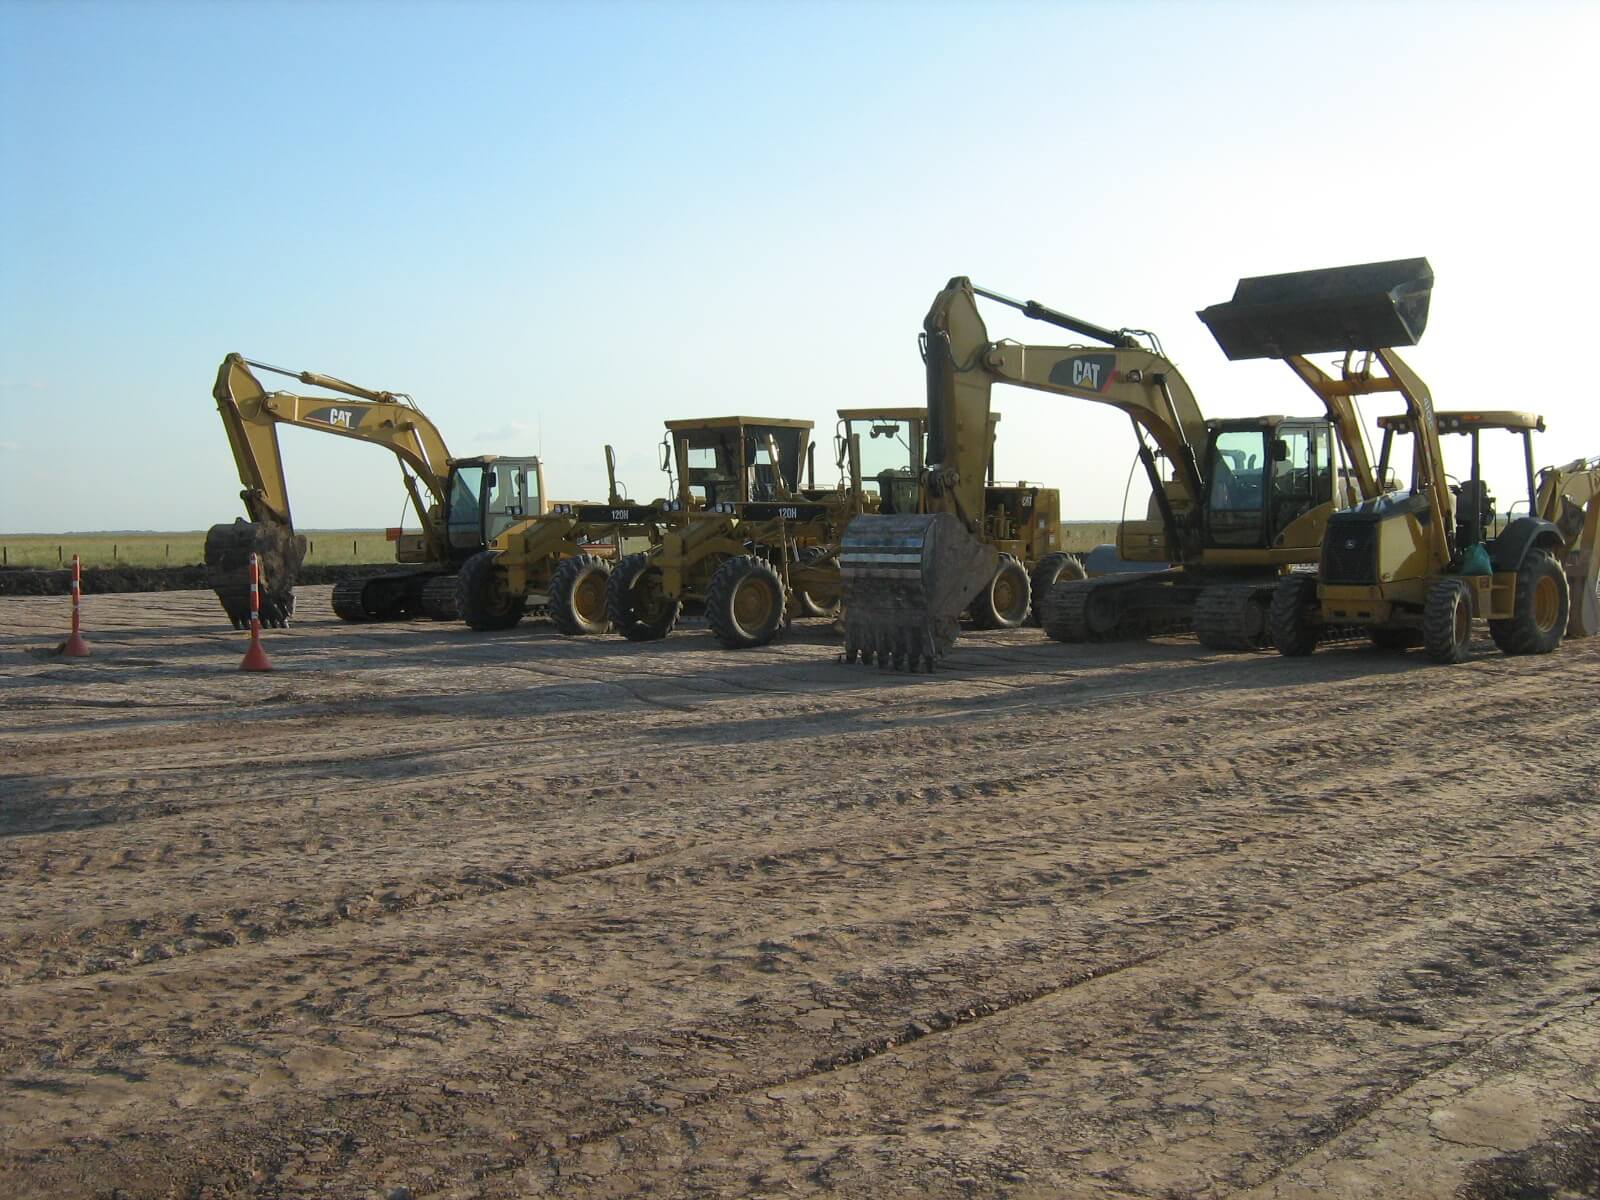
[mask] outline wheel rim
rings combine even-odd
[[[573,590],[573,607],[578,617],[586,622],[600,620],[604,613],[606,584],[605,578],[599,571],[592,571],[580,578]]]
[[[992,586],[991,593],[992,602],[995,612],[1005,618],[1014,618],[1020,603],[1021,591],[1012,572],[1008,570],[1000,573],[996,578]]]
[[[771,591],[761,579],[745,579],[735,591],[732,604],[733,614],[738,624],[745,629],[757,629],[763,627],[771,618],[774,607],[774,600]]]
[[[1554,578],[1549,575],[1542,575],[1535,584],[1533,595],[1533,610],[1534,620],[1541,632],[1549,632],[1558,621],[1560,602],[1559,589]]]
[[[1467,643],[1470,637],[1471,621],[1471,611],[1465,595],[1459,595],[1453,614],[1453,629],[1456,645],[1463,645]]]

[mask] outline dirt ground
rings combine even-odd
[[[326,588],[304,588],[297,626],[267,638],[275,674],[236,673],[243,644],[203,593],[96,596],[84,603],[91,660],[50,657],[68,616],[63,597],[0,600],[0,1196],[430,1197],[762,1195],[1094,1197],[1574,1197],[1600,1195],[1600,638],[1540,659],[1503,659],[1487,642],[1459,669],[1349,645],[1303,660],[1210,654],[1182,637],[1134,646],[1064,648],[1029,630],[965,636],[940,675],[900,676],[840,665],[826,624],[808,623],[759,652],[726,653],[695,627],[654,645],[558,638],[542,621],[494,636],[438,625],[343,627],[327,615]]]

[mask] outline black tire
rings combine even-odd
[[[732,649],[749,648],[766,644],[773,638],[783,621],[786,597],[781,579],[771,563],[751,556],[739,556],[724,562],[713,575],[706,591],[705,610],[708,626],[723,646]]]
[[[646,552],[625,556],[611,574],[606,591],[606,613],[613,630],[631,641],[655,640],[665,636],[675,625],[681,610],[681,602],[667,599],[660,593],[659,574]]]
[[[467,559],[456,576],[456,598],[458,614],[470,628],[479,631],[492,631],[512,628],[520,622],[526,610],[526,597],[506,590],[503,577],[495,566],[496,552],[483,550]]]
[[[832,619],[839,617],[841,609],[841,600],[836,598],[831,604],[824,604],[812,598],[810,594],[802,590],[796,590],[795,595],[796,604],[803,616]],[[798,560],[801,565],[809,565],[827,556],[827,550],[820,546],[810,546],[801,550]]]
[[[1508,619],[1489,621],[1491,635],[1498,648],[1507,655],[1548,654],[1558,648],[1565,634],[1571,607],[1570,584],[1560,564],[1548,551],[1532,548],[1517,571],[1513,602],[1513,615]]]
[[[1002,555],[998,567],[988,584],[968,606],[968,616],[975,628],[982,629],[1014,628],[1024,624],[1032,613],[1031,586],[1027,571],[1019,560],[1010,555]]]
[[[1422,630],[1413,627],[1376,626],[1368,628],[1367,632],[1370,642],[1376,649],[1387,652],[1401,652],[1421,646],[1423,642]]]
[[[1036,563],[1030,575],[1031,603],[1031,624],[1043,626],[1043,601],[1057,582],[1068,580],[1082,580],[1087,578],[1085,569],[1080,559],[1073,554],[1058,551],[1046,555]]]
[[[1314,652],[1321,635],[1320,625],[1314,616],[1317,604],[1317,579],[1314,575],[1300,573],[1286,575],[1280,580],[1274,592],[1269,613],[1269,628],[1273,643],[1282,655],[1292,657],[1308,656]]]
[[[606,615],[608,586],[612,571],[609,561],[593,555],[583,554],[563,559],[552,574],[548,589],[548,616],[559,632],[567,636],[593,635],[607,632],[611,625]]]
[[[1469,586],[1456,578],[1439,579],[1431,585],[1425,599],[1422,630],[1424,650],[1433,661],[1446,664],[1461,663],[1468,656],[1471,640],[1472,604]]]

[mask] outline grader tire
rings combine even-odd
[[[1080,559],[1073,554],[1058,551],[1046,555],[1036,563],[1030,576],[1030,606],[1031,624],[1043,626],[1043,603],[1051,588],[1059,581],[1087,579],[1085,568]]]
[[[496,554],[492,551],[484,551],[467,558],[456,578],[457,610],[462,620],[476,631],[492,631],[512,628],[520,622],[526,610],[526,596],[508,593],[496,578],[495,563]]]
[[[1012,555],[1002,555],[997,569],[987,585],[969,605],[968,614],[975,628],[987,630],[1018,627],[1025,623],[1031,612],[1031,585],[1027,571],[1020,561]]]
[[[1544,549],[1530,550],[1516,574],[1512,617],[1489,622],[1491,635],[1499,650],[1508,655],[1548,654],[1560,645],[1567,627],[1571,601],[1569,581],[1557,560]]]
[[[548,590],[548,616],[559,632],[567,636],[595,635],[605,632],[611,627],[606,613],[608,583],[612,573],[609,561],[593,555],[583,554],[563,559],[552,574]]]
[[[1302,657],[1313,653],[1320,639],[1321,631],[1317,624],[1308,618],[1308,610],[1317,603],[1317,580],[1315,576],[1304,574],[1289,574],[1280,579],[1274,592],[1268,616],[1269,628],[1273,643],[1283,656]]]
[[[1431,585],[1425,599],[1422,630],[1424,648],[1429,657],[1438,663],[1453,664],[1463,662],[1468,655],[1471,639],[1472,603],[1467,585],[1456,579],[1439,579]]]
[[[675,625],[681,610],[681,602],[664,599],[649,577],[654,567],[645,552],[625,556],[612,572],[606,588],[606,615],[614,631],[632,641],[656,640],[665,636]]]
[[[732,649],[757,647],[771,641],[782,624],[785,610],[785,595],[781,579],[770,563],[752,556],[738,556],[725,561],[712,576],[706,592],[705,609],[708,625],[722,646]]]

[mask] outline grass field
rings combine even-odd
[[[180,532],[137,532],[25,535],[0,535],[0,565],[16,567],[51,567],[70,565],[73,553],[79,554],[85,567],[137,566],[150,567],[194,565],[203,562],[204,531]],[[381,530],[320,530],[306,532],[310,548],[306,562],[321,565],[340,565],[393,562],[393,548]]]
[[[0,566],[52,567],[69,565],[73,554],[80,554],[85,567],[135,566],[150,567],[194,565],[203,562],[204,531],[40,534],[0,534]],[[306,562],[318,565],[342,565],[393,562],[393,548],[381,530],[319,530],[306,532],[310,547]],[[1063,522],[1063,548],[1082,554],[1095,545],[1114,540],[1116,522]]]

